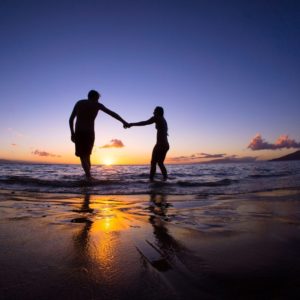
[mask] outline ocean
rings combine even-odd
[[[96,179],[90,183],[86,181],[80,165],[60,164],[10,164],[4,163],[0,164],[0,188],[10,190],[49,193],[58,193],[79,194],[88,192],[97,195],[122,195],[149,194],[156,192],[172,195],[199,195],[203,196],[239,194],[272,190],[277,189],[300,188],[300,161],[292,161],[290,162],[264,162],[242,163],[212,164],[167,165],[169,176],[168,182],[163,182],[160,173],[157,174],[156,181],[152,183],[148,181],[149,165],[132,165],[92,166],[92,176]]]
[[[1,299],[145,299],[165,300],[200,299],[298,299],[300,295],[300,241],[299,237],[300,219],[300,161],[217,164],[167,165],[170,178],[165,183],[159,173],[154,183],[148,181],[149,166],[93,166],[92,174],[96,179],[91,182],[86,182],[80,165],[29,164],[0,164],[0,283]]]

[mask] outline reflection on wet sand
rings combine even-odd
[[[135,252],[145,259],[147,263],[160,272],[170,270],[178,265],[176,254],[181,252],[182,256],[186,250],[183,245],[174,238],[170,233],[166,225],[168,207],[172,204],[167,202],[167,196],[159,194],[153,193],[150,196],[149,206],[141,209],[144,211],[144,217],[140,209],[134,208],[125,212],[115,203],[114,199],[96,199],[91,205],[89,193],[84,195],[82,205],[77,211],[82,216],[74,219],[79,223],[84,223],[83,226],[73,237],[76,256],[76,261],[81,263],[81,269],[90,271],[91,266],[93,271],[90,275],[96,276],[98,281],[99,276],[108,283],[112,282],[114,274],[120,266],[117,267],[118,253],[121,247],[122,230],[135,247]],[[138,222],[134,217],[135,212],[139,214],[140,218]]]
[[[86,271],[95,281],[99,281],[101,278],[102,284],[112,284],[114,280],[114,275],[116,271],[116,250],[118,246],[119,231],[124,229],[126,227],[120,220],[120,212],[116,209],[114,209],[109,200],[103,200],[100,202],[93,203],[93,208],[90,207],[90,195],[85,193],[82,205],[78,212],[85,216],[77,219],[82,221],[84,227],[73,236],[77,263],[79,257],[82,265],[80,268]]]
[[[175,287],[179,286],[182,291],[187,287],[186,296],[197,291],[195,284],[196,278],[189,272],[180,260],[186,255],[192,256],[195,261],[200,260],[195,257],[185,248],[183,244],[175,239],[170,232],[167,225],[168,215],[167,217],[168,207],[172,206],[167,201],[167,195],[151,193],[148,205],[144,207],[136,207],[131,203],[126,203],[126,206],[132,206],[132,209],[124,210],[121,205],[116,205],[115,199],[96,199],[91,205],[89,194],[85,195],[82,207],[77,211],[85,216],[78,219],[85,220],[82,229],[75,234],[74,239],[74,245],[76,256],[76,261],[81,263],[80,269],[85,271],[92,277],[94,281],[109,285],[116,284],[121,272],[122,267],[119,262],[119,258],[128,255],[122,244],[123,235],[126,235],[126,241],[127,247],[129,241],[134,248],[130,250],[136,255],[140,256],[143,262],[140,266],[147,272],[155,271],[164,273],[162,280],[168,282],[169,286]],[[135,214],[139,215],[139,220],[135,219]]]
[[[251,265],[246,265],[247,272],[252,272],[251,264],[259,266],[263,263],[259,260],[256,253],[266,254],[258,251],[246,253],[240,258],[235,257],[234,245],[240,251],[246,247],[246,243],[254,243],[258,248],[262,246],[261,242],[247,230],[243,222],[238,223],[231,221],[224,222],[223,218],[225,209],[232,213],[237,213],[231,200],[225,200],[210,203],[210,211],[207,215],[208,207],[200,207],[197,202],[193,202],[181,208],[182,203],[168,202],[168,196],[154,191],[148,196],[149,201],[143,205],[128,201],[120,201],[120,199],[103,197],[94,198],[91,204],[89,194],[84,195],[82,206],[78,211],[85,223],[81,229],[74,238],[75,250],[81,258],[82,266],[95,281],[110,285],[119,284],[118,279],[122,277],[122,264],[119,259],[126,256],[143,258],[141,266],[146,272],[156,271],[168,285],[177,290],[177,295],[185,295],[191,297],[195,294],[207,296],[213,292],[215,276],[211,276],[215,269],[220,272],[218,281],[226,282],[227,277],[223,278],[222,272],[232,272],[234,277],[233,281],[238,279],[239,269],[239,264],[246,264],[249,260]],[[202,230],[191,230],[189,222],[186,227],[178,225],[171,220],[178,220],[182,215],[182,209],[186,216],[192,216],[191,211],[196,224],[201,224],[201,221],[212,226],[199,226]],[[240,212],[244,211],[243,204],[239,202]],[[253,229],[257,222],[254,218],[251,222]],[[228,249],[229,241],[233,243]],[[127,253],[129,243],[131,247]],[[221,211],[223,215],[218,217]],[[231,227],[231,233],[227,230]],[[239,214],[241,219],[243,214]],[[247,239],[243,242],[243,237]],[[133,266],[129,266],[130,271]],[[251,207],[250,203],[246,204]]]
[[[291,295],[300,294],[299,284],[300,261],[297,256],[300,250],[299,237],[299,200],[300,192],[287,193],[261,194],[207,198],[166,195],[154,190],[149,195],[113,196],[98,196],[84,193],[80,196],[68,195],[0,192],[0,295],[5,299],[195,299],[247,299],[266,298],[289,299]]]
[[[84,225],[82,229],[74,236],[74,246],[79,257],[84,260],[86,258],[85,257],[89,256],[88,253],[90,246],[90,236],[89,232],[92,226],[93,222],[89,219],[86,217],[80,217],[82,218],[77,218],[72,220],[73,222],[80,223],[84,223]],[[94,210],[89,207],[90,203],[90,195],[85,193],[83,202],[81,208],[76,212],[83,213],[92,213],[93,211]]]
[[[152,214],[149,217],[149,222],[153,227],[153,232],[155,239],[155,244],[158,248],[164,259],[164,260],[155,263],[154,266],[161,271],[166,270],[171,268],[171,265],[167,262],[172,260],[172,259],[176,254],[178,252],[185,250],[183,245],[182,245],[173,238],[165,224],[168,219],[167,212],[168,208],[171,204],[167,202],[167,195],[163,194],[151,193],[150,196],[150,204],[149,209]]]
[[[136,231],[142,227],[147,227],[146,218],[153,229],[153,239],[149,235],[144,239],[152,245],[163,258],[165,262],[165,266],[161,265],[162,268],[168,268],[167,261],[171,261],[176,254],[181,251],[186,251],[183,245],[176,240],[170,233],[166,225],[168,208],[171,204],[167,202],[167,195],[152,193],[150,196],[149,206],[143,210],[145,211],[148,209],[150,213],[145,213],[144,221],[137,226],[131,224],[132,216],[129,214],[134,214],[138,211],[135,209],[125,212],[119,209],[113,200],[97,200],[92,204],[93,208],[90,207],[90,195],[85,193],[81,208],[76,211],[83,216],[71,220],[77,223],[84,223],[83,227],[74,237],[75,247],[79,253],[97,261],[102,267],[108,264],[114,257],[115,248],[117,247],[120,231],[127,230],[132,228]],[[132,237],[136,244],[142,243],[141,239],[138,241],[136,237]],[[161,268],[157,263],[156,268]],[[155,242],[151,243],[152,240]]]

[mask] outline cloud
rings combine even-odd
[[[12,135],[18,138],[22,138],[26,136],[22,133],[12,128],[6,128],[7,132],[8,132]]]
[[[274,150],[286,148],[300,148],[300,143],[299,143],[292,139],[290,139],[288,135],[282,135],[274,142],[276,143],[270,143],[266,141],[262,138],[261,134],[257,134],[251,141],[247,148],[249,148],[255,151],[260,150]]]
[[[168,158],[169,161],[180,162],[189,162],[204,159],[221,158],[225,157],[226,154],[213,154],[201,153],[197,153],[187,156],[180,156],[176,157]]]
[[[210,158],[208,159],[213,158],[221,158],[225,156],[227,154],[212,154],[202,153],[197,154],[200,155],[197,157],[202,158]]]
[[[18,144],[12,143],[11,142],[11,146],[16,147],[17,145]]]
[[[194,154],[193,155],[185,156],[171,157],[167,158],[168,161],[179,162],[188,162],[196,160],[201,158],[200,157]]]
[[[257,157],[248,156],[242,157],[238,157],[235,155],[231,155],[233,156],[228,156],[224,158],[211,160],[205,163],[208,163],[240,163],[253,162],[257,160]]]
[[[187,156],[182,156],[167,158],[167,162],[186,163],[221,163],[242,162],[251,162],[256,161],[257,157],[247,156],[243,157],[239,157],[236,155],[227,155],[223,153],[221,154],[213,154],[201,153],[197,153]],[[204,162],[203,159],[207,159]]]
[[[101,148],[99,149],[104,148],[120,148],[124,147],[124,145],[122,141],[117,139],[112,139],[109,144],[104,145],[98,148]]]
[[[62,157],[59,155],[53,154],[45,151],[35,150],[36,151],[32,151],[31,153],[38,156],[47,157]]]

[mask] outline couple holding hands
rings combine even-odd
[[[164,112],[163,108],[158,106],[154,109],[153,115],[149,120],[133,123],[128,123],[124,120],[116,113],[110,110],[98,101],[101,96],[97,91],[91,90],[88,94],[88,99],[80,100],[76,103],[70,117],[69,122],[71,133],[71,139],[75,144],[75,154],[80,158],[82,167],[87,178],[90,179],[91,175],[90,171],[91,167],[90,157],[94,143],[95,137],[94,122],[99,110],[104,112],[123,123],[124,128],[129,128],[133,126],[143,126],[155,123],[157,131],[157,140],[152,153],[150,173],[150,180],[153,182],[156,171],[156,165],[158,165],[162,173],[164,180],[167,180],[167,171],[164,165],[164,161],[168,150],[169,150],[168,135],[168,128],[167,123],[164,117]],[[74,127],[74,121],[76,117],[75,130]]]

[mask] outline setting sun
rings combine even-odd
[[[106,157],[102,159],[103,164],[108,166],[114,164],[114,159],[110,157]]]

